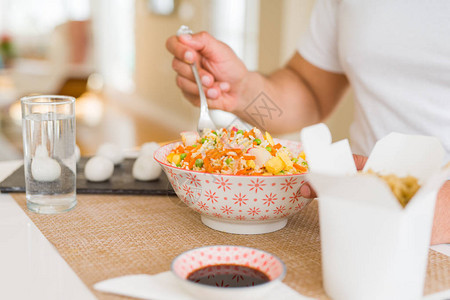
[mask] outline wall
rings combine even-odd
[[[195,121],[198,114],[198,110],[183,99],[182,95],[175,82],[175,73],[171,67],[173,56],[165,49],[165,43],[168,37],[175,34],[181,24],[187,25],[194,30],[208,28],[208,21],[206,11],[209,11],[207,0],[197,0],[181,1],[193,9],[194,17],[189,20],[181,20],[178,14],[167,16],[159,16],[151,13],[147,8],[147,1],[143,0],[136,0],[135,35],[136,52],[135,81],[137,94],[155,106],[154,109],[168,115],[167,122],[171,122],[179,131],[186,130],[186,126],[191,126],[190,130],[195,128]]]

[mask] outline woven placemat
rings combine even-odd
[[[80,278],[99,299],[127,299],[127,297],[116,296],[98,292],[92,289],[93,284],[99,281],[114,277],[132,274],[154,274],[169,270],[171,261],[182,252],[193,248],[207,245],[224,244],[241,245],[258,248],[275,254],[286,263],[288,271],[283,282],[302,294],[319,299],[328,299],[322,287],[318,210],[317,201],[313,202],[299,213],[290,218],[286,227],[276,232],[259,235],[239,235],[223,233],[210,229],[201,223],[199,215],[191,210],[174,196],[145,196],[77,195],[78,203],[76,208],[70,212],[58,215],[41,215],[29,212],[26,208],[25,194],[14,194],[12,196]],[[430,249],[425,291],[425,295],[450,289],[450,258]]]

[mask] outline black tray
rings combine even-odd
[[[115,167],[113,175],[108,181],[102,182],[88,182],[84,176],[84,166],[89,158],[83,156],[77,166],[77,193],[82,194],[105,194],[150,195],[174,195],[175,193],[163,171],[158,180],[144,182],[133,179],[131,170],[135,159],[125,159],[120,165]],[[25,192],[25,183],[24,168],[23,165],[15,171],[0,184],[0,191],[4,193]]]

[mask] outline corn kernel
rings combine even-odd
[[[247,166],[253,169],[256,167],[255,161],[253,160],[248,160],[247,162]]]
[[[278,157],[274,157],[272,158],[266,162],[265,166],[267,171],[273,174],[277,174],[279,172],[284,169],[285,165],[282,160]]]
[[[306,156],[304,151],[302,151],[298,156],[298,157],[304,159],[302,160],[306,160]]]
[[[272,136],[267,132],[265,132],[265,135],[266,139],[271,146],[275,145],[274,144],[274,142]]]
[[[172,159],[172,163],[179,164],[181,160],[181,158],[180,154],[177,154],[173,155]]]
[[[170,153],[167,157],[167,161],[171,162],[172,164],[172,159],[175,154],[176,153],[171,152],[173,153]]]
[[[289,170],[293,168],[293,163],[289,157],[287,153],[283,152],[279,152],[277,155],[283,162],[285,166],[284,169]]]

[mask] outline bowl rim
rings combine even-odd
[[[295,177],[303,176],[309,173],[309,172],[297,174],[292,174],[270,175],[240,175],[232,174],[210,173],[201,171],[191,170],[190,170],[174,166],[169,164],[165,162],[160,161],[157,157],[157,155],[162,149],[171,145],[182,143],[181,141],[175,141],[177,142],[173,142],[162,145],[154,152],[153,156],[154,160],[158,162],[159,164],[164,166],[170,168],[182,171],[191,172],[199,174],[203,174],[216,176],[233,177],[245,178],[246,177],[256,177],[271,178],[290,177],[294,176]],[[286,140],[278,139],[277,140],[284,141],[288,141],[290,140]],[[299,143],[301,142],[289,141],[292,142]]]
[[[279,276],[264,283],[252,286],[244,287],[227,287],[226,290],[229,291],[236,290],[234,291],[255,288],[261,288],[277,282],[281,282],[284,278],[286,276],[287,270],[286,264],[276,255],[267,251],[256,248],[244,246],[236,245],[209,245],[207,246],[198,247],[185,251],[178,255],[172,260],[170,269],[172,273],[177,278],[182,281],[186,283],[193,284],[196,286],[200,286],[203,288],[212,289],[217,291],[219,287],[212,286],[204,284],[197,283],[189,280],[180,276],[176,271],[175,273],[174,266],[175,262],[183,256],[195,251],[208,248],[215,247],[213,248],[224,247],[244,248],[246,249],[255,250],[267,254],[271,256],[281,264],[282,270]],[[206,265],[202,267],[207,267]]]

